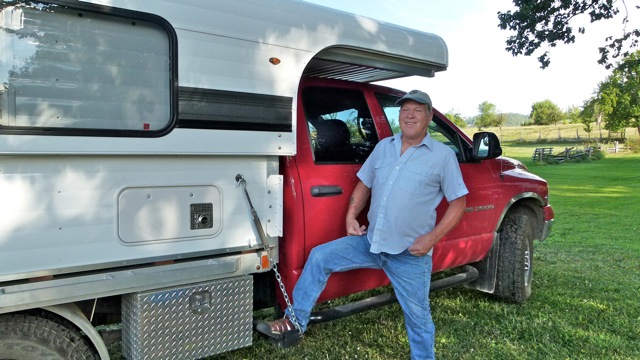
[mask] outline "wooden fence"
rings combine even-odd
[[[483,128],[482,131],[490,131],[496,133],[503,142],[510,142],[551,143],[555,142],[568,143],[599,143],[612,144],[616,141],[622,144],[629,140],[637,142],[640,141],[640,137],[636,128],[628,128],[624,131],[615,133],[602,129],[596,129],[588,133],[584,131],[583,125],[579,124],[562,124],[557,126],[553,125],[541,126],[516,126]],[[479,130],[475,127],[468,127],[464,129],[470,136]]]

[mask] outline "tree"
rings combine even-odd
[[[446,117],[456,125],[461,128],[466,128],[467,126],[467,122],[463,119],[461,115],[453,110],[451,110],[445,114]]]
[[[600,133],[600,139],[602,139],[602,131],[601,126],[604,116],[599,103],[597,97],[593,97],[590,99],[585,101],[584,105],[580,114],[580,120],[583,124],[584,130],[590,135],[591,131],[593,130],[591,125],[594,121],[598,126]]]
[[[503,124],[499,121],[503,121],[504,119],[498,116],[495,105],[486,101],[485,101],[478,105],[479,116],[476,119],[475,124],[478,128],[479,131],[484,127],[500,126]]]
[[[576,106],[571,106],[567,109],[566,114],[567,118],[568,118],[570,123],[581,123],[581,120],[580,115],[581,111],[580,107]]]
[[[530,116],[531,119],[535,125],[545,125],[556,124],[564,119],[565,115],[556,104],[551,101],[547,99],[543,101],[537,102],[532,105],[532,110]]]
[[[516,32],[516,35],[508,36],[506,50],[515,56],[520,55],[530,56],[545,44],[553,48],[559,43],[575,43],[575,30],[580,34],[584,34],[587,30],[583,27],[573,28],[571,20],[582,15],[589,16],[591,23],[598,21],[611,19],[622,12],[624,16],[622,27],[623,33],[618,37],[610,36],[605,39],[607,43],[599,48],[601,58],[597,61],[608,69],[613,67],[608,57],[616,58],[629,56],[630,50],[623,50],[625,47],[632,49],[639,46],[640,29],[625,29],[629,22],[629,9],[625,1],[607,0],[512,0],[517,10],[513,11],[498,12],[499,27],[504,30],[508,29]],[[537,58],[542,68],[546,68],[551,62],[547,50]],[[631,8],[637,10],[638,6],[634,4]]]
[[[580,116],[581,112],[581,111],[580,107],[576,106],[571,106],[565,112],[566,116],[570,123],[574,124],[578,124],[582,123]],[[591,130],[590,122],[588,127],[589,128],[585,127],[585,131],[589,134]],[[580,138],[577,128],[576,131],[576,138]],[[589,136],[590,138],[590,133]]]
[[[612,131],[620,131],[628,127],[636,127],[640,135],[640,51],[628,56],[620,63],[609,77],[603,82],[599,84],[595,102],[600,105],[600,109],[606,117],[605,129]]]

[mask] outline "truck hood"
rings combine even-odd
[[[511,176],[516,177],[522,179],[528,179],[540,181],[546,184],[546,180],[530,172],[526,165],[520,161],[512,158],[502,156],[496,159],[500,163],[501,174],[504,176]]]
[[[501,166],[502,172],[515,169],[524,171],[529,172],[529,171],[525,164],[518,160],[511,158],[502,156],[498,158],[497,159]]]

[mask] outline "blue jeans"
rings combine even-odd
[[[410,346],[412,359],[435,359],[434,347],[435,329],[430,312],[429,293],[432,264],[432,256],[415,257],[406,250],[398,255],[384,253],[376,254],[369,252],[370,246],[366,235],[362,236],[347,236],[318,246],[313,249],[292,294],[294,312],[303,331],[307,328],[312,308],[325,287],[331,273],[363,268],[382,269],[390,280],[404,314],[406,328]]]

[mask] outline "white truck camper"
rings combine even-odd
[[[110,359],[99,329],[115,317],[122,324],[122,351],[128,359],[195,359],[247,346],[252,344],[252,326],[254,275],[270,271],[279,260],[279,240],[287,221],[283,201],[283,178],[279,165],[296,154],[298,91],[302,77],[341,79],[364,83],[414,75],[430,77],[448,67],[447,48],[441,37],[294,0],[211,1],[207,0],[118,0],[54,1],[1,0],[0,11],[0,359]]]

